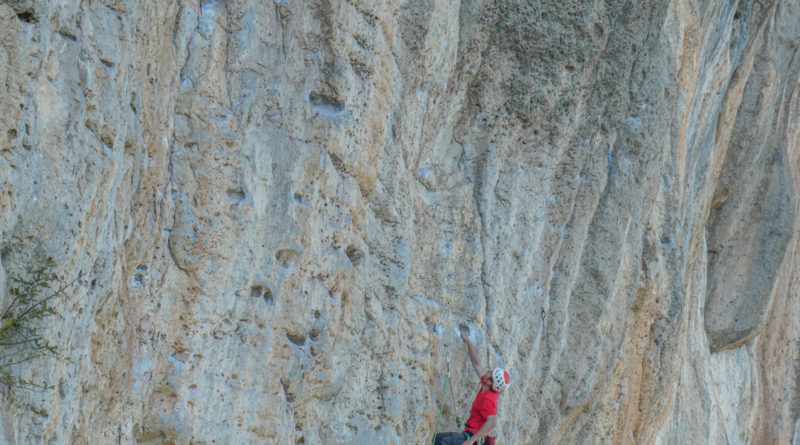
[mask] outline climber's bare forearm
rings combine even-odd
[[[466,343],[468,350],[468,354],[471,362],[475,370],[479,377],[482,377],[486,372],[485,368],[482,365],[478,356],[477,350],[466,335],[467,334],[461,333],[462,340]]]

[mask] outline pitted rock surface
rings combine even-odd
[[[464,419],[478,385],[457,331],[467,331],[488,366],[506,367],[513,387],[499,397],[498,444],[796,443],[798,435],[798,369],[800,336],[798,214],[800,154],[800,4],[792,0],[718,2],[679,0],[586,1],[248,0],[0,0],[0,284],[5,291],[11,277],[40,255],[52,256],[64,276],[85,275],[58,305],[59,316],[40,328],[72,361],[43,359],[21,364],[14,372],[51,382],[57,388],[39,394],[2,389],[0,440],[4,443],[281,443],[426,443],[434,431],[449,363],[458,415]],[[447,401],[442,429],[452,429],[453,406]]]

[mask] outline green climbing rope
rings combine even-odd
[[[457,414],[457,408],[454,397],[454,393],[452,385],[452,382],[450,382],[450,390],[453,412],[455,420],[457,427],[457,431],[461,431],[462,429],[461,421]],[[449,357],[448,353],[447,360],[447,380],[450,380]]]
[[[450,382],[449,375],[445,381],[444,390],[442,397],[442,400],[440,406],[440,411],[438,416],[436,425],[431,442],[432,445],[435,445],[435,441],[438,431],[441,419],[443,412],[444,404],[448,385]]]
[[[437,420],[436,426],[433,434],[432,445],[435,445],[435,440],[441,420],[448,387],[450,387],[451,401],[452,401],[454,418],[457,426],[457,431],[461,431],[462,429],[461,421],[457,414],[457,410],[454,397],[454,393],[450,376],[450,370],[449,366],[450,362],[449,357],[449,353],[446,354],[447,368],[447,376],[445,381],[441,404],[440,405],[440,411]]]
[[[457,410],[454,398],[454,393],[452,389],[452,382],[451,385],[451,392],[450,390],[453,409],[454,416],[457,427],[457,430],[460,431],[462,430],[461,422],[458,416],[457,415]]]

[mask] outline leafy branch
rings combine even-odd
[[[9,367],[46,355],[59,356],[56,346],[52,344],[37,331],[35,325],[46,318],[57,314],[56,309],[51,305],[54,299],[64,295],[64,291],[79,279],[80,275],[67,283],[53,271],[55,264],[51,257],[38,262],[35,266],[26,267],[26,274],[11,277],[11,286],[9,290],[11,301],[0,316],[0,384],[31,389],[53,389],[52,385],[23,378],[11,372]]]

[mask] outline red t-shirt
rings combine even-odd
[[[497,411],[497,402],[499,393],[495,392],[488,388],[483,394],[479,391],[472,405],[470,416],[465,425],[465,431],[472,433],[477,433],[484,424],[489,416],[496,415]]]

